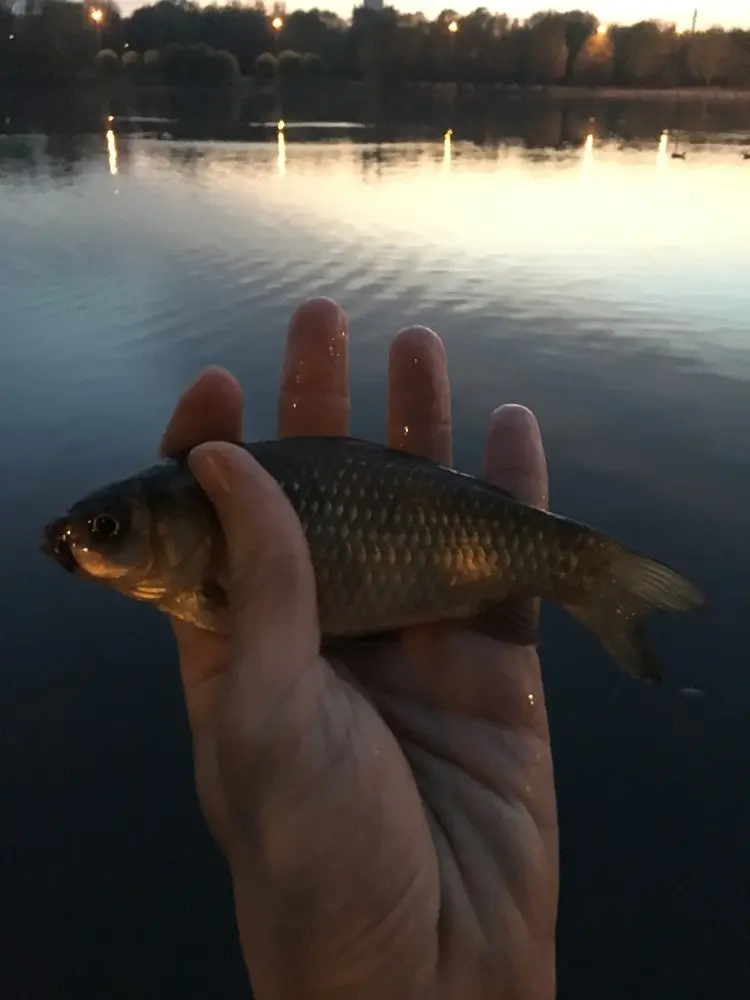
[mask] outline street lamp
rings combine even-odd
[[[102,26],[104,19],[104,11],[100,8],[96,7],[89,10],[89,17],[96,30],[99,48],[101,51],[102,43]]]
[[[277,15],[272,19],[271,24],[274,34],[274,40],[273,53],[276,58],[278,58],[279,41],[278,41],[280,32],[284,24],[283,18]],[[277,62],[274,73],[274,77],[277,84],[278,84],[278,64]]]
[[[455,83],[454,63],[455,61],[455,37],[459,30],[459,23],[454,19],[448,23],[447,28],[450,37],[448,45],[448,68],[451,79]]]

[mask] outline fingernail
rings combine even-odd
[[[546,462],[538,423],[533,413],[527,407],[510,402],[498,408],[492,414],[486,449],[486,471],[489,478],[508,490],[521,501],[536,506],[544,506],[548,500],[548,492]]]
[[[502,405],[494,410],[491,417],[491,427],[501,426],[517,433],[524,432],[530,437],[539,435],[538,423],[533,413],[525,406],[515,403],[508,403]]]
[[[221,442],[200,445],[193,449],[189,456],[189,464],[196,477],[208,492],[229,492],[231,477],[231,471],[229,466],[230,456],[224,453],[226,447],[234,447]]]
[[[194,393],[198,387],[202,388],[208,383],[212,383],[217,377],[221,379],[226,379],[227,377],[233,381],[236,381],[229,371],[217,365],[209,365],[201,370],[181,393],[180,402]]]
[[[419,408],[442,401],[448,390],[446,355],[444,345],[439,335],[427,327],[416,326],[403,329],[396,336],[391,345],[389,362],[390,374],[389,379],[393,392],[403,394]]]

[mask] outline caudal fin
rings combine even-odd
[[[703,595],[690,583],[669,567],[625,549],[620,549],[609,568],[608,576],[588,602],[580,605],[565,605],[570,614],[596,634],[604,647],[621,667],[636,678],[657,682],[661,680],[660,670],[643,633],[643,621],[655,611],[686,611],[700,607],[706,602]]]

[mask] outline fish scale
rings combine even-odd
[[[388,456],[376,462],[365,460],[370,450],[365,442],[358,453],[342,455],[340,447],[319,447],[313,454],[304,438],[280,452],[273,443],[248,448],[284,488],[305,530],[318,586],[318,608],[322,632],[336,636],[375,632],[452,617],[464,617],[503,601],[510,593],[549,591],[555,581],[567,597],[577,597],[582,585],[570,576],[582,550],[592,547],[577,524],[572,532],[558,519],[519,503],[495,487],[428,462],[378,448],[378,454]]]

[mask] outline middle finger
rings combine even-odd
[[[439,336],[428,328],[415,326],[402,330],[391,344],[389,360],[388,407],[388,442],[390,446],[446,464],[452,460],[451,399],[446,356],[443,344]]]
[[[345,313],[335,302],[326,298],[313,298],[301,304],[293,314],[288,331],[278,410],[278,436],[347,436],[349,431],[350,401],[348,379],[348,323]]]

